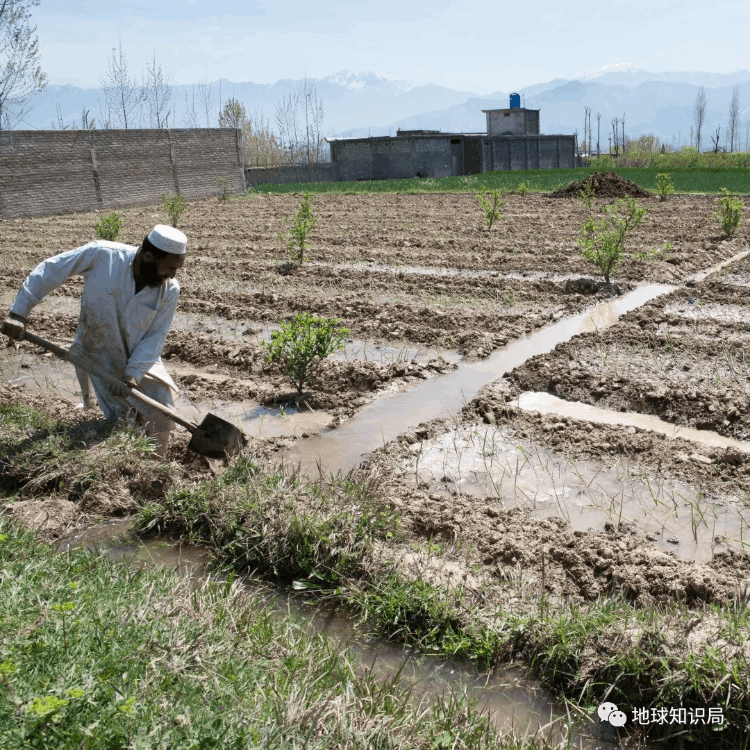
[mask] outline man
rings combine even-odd
[[[170,432],[174,424],[168,417],[128,395],[128,388],[137,388],[150,397],[173,408],[173,395],[179,391],[161,362],[161,352],[177,306],[180,287],[174,276],[184,264],[187,240],[181,231],[165,225],[157,225],[138,248],[114,242],[99,240],[48,259],[39,264],[26,279],[0,331],[11,339],[22,340],[30,310],[72,275],[82,275],[84,280],[77,334],[70,349],[72,353],[97,365],[121,381],[122,385],[110,386],[92,375],[91,380],[99,405],[107,418],[120,418],[134,408],[161,456],[166,456]]]

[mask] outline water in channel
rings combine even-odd
[[[500,733],[514,732],[518,736],[544,735],[552,746],[590,750],[609,750],[638,747],[627,740],[613,742],[602,739],[600,726],[569,714],[564,705],[553,700],[520,670],[510,668],[494,670],[491,674],[482,673],[469,662],[424,655],[414,649],[370,636],[354,619],[291,591],[246,579],[242,584],[275,610],[279,617],[292,616],[301,622],[309,633],[319,633],[338,649],[346,650],[378,679],[387,679],[400,672],[400,686],[411,689],[415,701],[426,701],[450,694],[465,694],[477,703],[476,709],[488,717]],[[208,550],[165,538],[137,539],[130,534],[131,521],[123,519],[80,530],[59,543],[62,552],[72,547],[88,547],[112,559],[128,564],[173,568],[200,581],[210,572],[210,555]]]

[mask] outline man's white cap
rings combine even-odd
[[[161,250],[172,254],[183,255],[186,253],[187,238],[185,234],[176,228],[166,225],[155,225],[155,227],[148,236],[149,242],[157,248]]]

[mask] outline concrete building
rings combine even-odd
[[[444,133],[432,130],[398,131],[396,136],[360,138],[329,138],[332,164],[336,164],[338,180],[360,180],[469,175],[498,170],[569,168],[577,166],[577,145],[575,135],[540,135],[539,111],[518,107],[518,95],[511,95],[511,105],[508,109],[486,110],[487,128],[486,133]]]

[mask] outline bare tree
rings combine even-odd
[[[740,109],[740,94],[739,85],[733,87],[732,98],[730,104],[728,122],[728,132],[727,136],[730,148],[730,152],[734,152],[735,141],[737,141],[739,146]]]
[[[81,117],[81,129],[86,130],[92,130],[96,128],[95,122],[95,118],[89,119],[89,112],[91,111],[83,107]]]
[[[157,65],[154,48],[152,63],[147,65],[143,80],[142,94],[148,108],[149,116],[149,126],[159,128],[165,127],[170,112],[168,108],[172,96],[173,90],[168,78],[163,72],[161,64]]]
[[[190,97],[186,89],[185,94],[185,113],[183,116],[183,124],[190,128],[196,128],[200,127],[199,123],[200,119],[200,115],[196,105],[195,88],[194,84],[191,86]]]
[[[265,118],[263,111],[256,106],[253,116],[245,124],[243,128],[243,139],[245,146],[246,164],[255,167],[268,167],[279,166],[282,161],[282,149],[275,135],[271,130],[269,120]]]
[[[626,148],[625,125],[625,113],[624,113],[621,121],[622,131],[622,141],[621,139],[623,155],[624,153],[625,155]]]
[[[0,129],[10,129],[25,117],[31,109],[29,101],[33,94],[43,90],[47,84],[47,75],[41,71],[39,48],[36,27],[30,23],[30,7],[39,5],[39,0],[0,0]]]
[[[745,124],[745,151],[750,151],[750,117]]]
[[[306,162],[311,165],[321,160],[323,143],[322,130],[324,118],[324,104],[318,99],[315,83],[306,75],[276,105],[276,122],[283,147],[287,153],[290,163]]]
[[[597,156],[600,156],[600,129],[601,117],[601,113],[596,113],[597,123]]]
[[[204,81],[198,84],[198,92],[200,107],[201,118],[205,115],[206,124],[206,128],[210,128],[211,126],[212,115],[214,111],[214,101],[212,95],[212,83],[210,83],[204,79]]]
[[[142,92],[137,83],[136,79],[129,76],[127,60],[121,46],[121,40],[119,40],[117,49],[112,48],[112,57],[108,62],[107,72],[100,79],[100,83],[103,89],[107,106],[108,120],[116,126],[121,126],[127,129],[132,122],[134,114],[142,101]]]
[[[281,147],[285,154],[287,163],[296,163],[300,139],[298,127],[298,118],[297,99],[292,91],[287,91],[281,101],[276,103],[275,121],[278,129]]]
[[[612,128],[612,144],[614,147],[614,152],[615,157],[619,156],[619,128],[618,130],[619,122],[619,118],[613,118],[611,122]]]
[[[720,124],[717,128],[715,136],[711,136],[711,139],[714,145],[714,150],[713,148],[714,153],[718,153],[721,150],[720,145],[720,131],[721,127]]]
[[[590,147],[587,149],[585,144],[590,143],[590,116],[591,108],[585,105],[584,110],[584,127],[583,132],[584,148],[587,152],[590,158]]]
[[[693,109],[693,117],[695,128],[695,144],[699,154],[701,149],[702,130],[705,122],[707,101],[704,87],[699,87]]]
[[[222,109],[220,116],[219,124],[221,128],[242,128],[247,121],[247,117],[246,110],[243,104],[232,96],[226,103]]]

